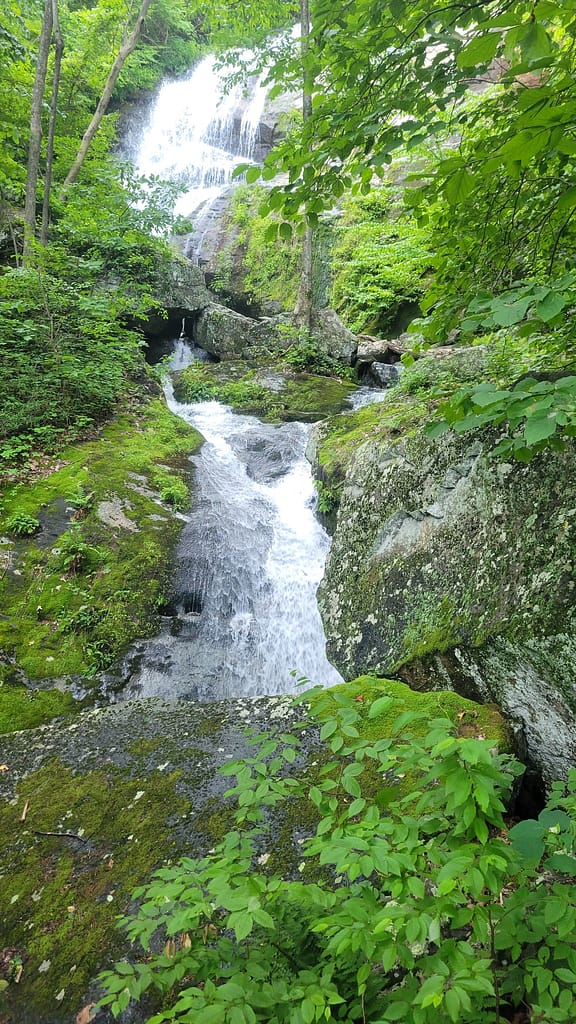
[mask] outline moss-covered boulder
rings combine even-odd
[[[501,676],[533,672],[535,692],[549,693],[550,684],[567,709],[566,732],[573,728],[576,705],[575,663],[572,651],[576,607],[574,597],[576,490],[576,448],[541,454],[528,464],[504,463],[489,456],[491,438],[448,436],[434,442],[423,437],[421,427],[428,414],[428,403],[420,395],[395,397],[392,390],[390,401],[323,424],[316,440],[317,473],[334,488],[339,502],[334,539],[320,593],[320,606],[327,634],[329,658],[349,677],[363,672],[394,673],[418,660],[420,687],[462,686],[457,670],[440,678],[426,656],[456,649],[489,652],[497,639],[509,645]],[[559,633],[571,640],[563,646],[571,668],[562,684],[551,661],[544,684],[544,646]],[[547,731],[527,722],[537,714],[533,706],[523,714],[532,752],[540,760],[549,779],[554,769],[542,760],[541,741]],[[514,698],[505,698],[492,670],[481,685],[463,690],[498,701],[509,710]],[[528,669],[521,645],[533,647],[541,670]],[[545,719],[549,697],[541,701],[538,714]]]
[[[127,909],[133,888],[147,880],[155,866],[180,854],[201,855],[225,835],[232,819],[223,795],[231,781],[216,770],[230,761],[255,755],[245,730],[294,732],[303,718],[302,708],[286,697],[230,700],[212,705],[154,699],[128,702],[79,714],[71,724],[51,723],[33,731],[15,733],[3,739],[0,786],[0,1018],[3,1024],[70,1024],[98,998],[97,972],[131,953],[116,927],[116,917]],[[397,682],[365,677],[337,691],[349,693],[368,737],[388,736],[393,716],[407,710],[424,710],[431,717],[451,717],[460,733],[488,737],[504,748],[508,739],[495,709],[478,706],[451,693],[419,695]],[[275,821],[272,860],[277,871],[295,871],[301,855],[297,837],[314,832],[317,812],[312,804],[284,805]],[[315,728],[303,733],[301,752],[292,769],[312,780],[331,753],[320,744]],[[375,718],[367,717],[371,701],[384,693],[394,698],[394,706]],[[130,1015],[131,1024],[148,1019],[145,1006],[140,1014]],[[109,1024],[111,1017],[101,1012],[97,1024]]]
[[[348,379],[296,371],[287,364],[277,360],[267,359],[247,364],[241,360],[229,360],[219,363],[193,363],[180,374],[175,383],[175,396],[182,402],[216,400],[232,406],[235,410],[255,415],[269,422],[292,421],[314,422],[339,412],[357,386]]]
[[[185,510],[190,506],[192,481],[189,456],[202,442],[201,436],[180,418],[172,414],[161,399],[133,407],[105,427],[100,436],[67,449],[57,460],[46,460],[34,477],[5,488],[0,511],[0,731],[39,724],[45,718],[71,710],[70,694],[61,692],[80,682],[84,691],[90,688],[90,677],[113,661],[136,637],[151,635],[158,626],[160,606],[167,583],[171,550],[183,525]]]

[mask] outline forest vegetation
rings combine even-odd
[[[157,274],[175,258],[171,239],[182,228],[171,215],[176,186],[156,179],[141,180],[117,156],[123,111],[166,74],[184,71],[208,48],[255,47],[244,71],[266,64],[274,90],[306,92],[306,117],[297,118],[261,168],[245,167],[247,187],[262,184],[255,237],[271,256],[248,265],[255,293],[280,273],[276,253],[287,247],[292,278],[299,241],[335,216],[332,303],[354,332],[388,332],[403,302],[419,302],[421,314],[411,325],[415,348],[447,343],[489,347],[490,378],[445,389],[428,434],[497,426],[499,453],[526,461],[546,447],[562,450],[576,433],[576,352],[573,322],[576,285],[576,0],[312,0],[305,46],[295,46],[289,31],[301,12],[283,0],[237,5],[218,0],[145,0],[139,10],[126,0],[5,0],[0,16],[0,481],[24,481],[66,444],[93,438],[104,423],[149,398],[151,383],[135,321],[157,308]],[[105,974],[102,1005],[121,1015],[133,1000],[152,1006],[150,1022],[308,1024],[317,1021],[424,1024],[571,1024],[576,1018],[576,804],[573,778],[555,785],[538,817],[514,823],[507,812],[522,766],[482,734],[468,735],[454,713],[397,715],[399,695],[361,679],[355,692],[307,692],[322,751],[313,765],[304,764],[299,730],[258,737],[252,758],[230,766],[233,826],[206,859],[168,865],[137,891],[138,908],[122,925],[144,951]],[[287,868],[265,852],[279,802],[292,800],[303,823],[302,862]],[[101,104],[115,61],[135,32],[134,47],[119,67],[109,104]],[[21,513],[12,526],[21,537],[36,530],[34,518]],[[82,151],[94,115],[100,111],[98,128]],[[387,739],[377,729],[386,715]]]

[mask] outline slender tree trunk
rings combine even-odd
[[[55,56],[47,144],[41,231],[40,237],[42,244],[46,244],[48,236],[50,201],[50,196],[52,181],[55,131],[62,60],[64,45],[59,21],[58,0],[51,0],[52,6],[53,29],[55,42]]]
[[[42,108],[52,30],[53,13],[52,0],[45,0],[45,3],[32,98],[30,124],[30,138],[28,158],[24,218],[24,260],[26,258],[35,235],[36,223],[36,192],[39,170],[42,130]]]
[[[295,319],[306,329],[310,330],[312,319],[313,232],[311,226],[307,225],[305,231],[302,242],[302,246],[299,290],[295,312]],[[310,118],[312,111],[312,88],[313,84],[306,60],[309,46],[310,24],[309,0],[300,0],[301,42],[301,50],[303,70],[303,84],[302,107],[304,124]]]
[[[124,63],[137,44],[146,16],[152,0],[143,0],[133,29],[129,36],[123,43],[113,64],[95,112],[85,133],[73,164],[64,182],[64,187],[74,183],[83,164],[89,147],[107,109],[117,80]]]

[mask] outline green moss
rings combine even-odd
[[[295,233],[288,239],[278,237],[273,242],[265,236],[272,222],[280,223],[281,218],[275,214],[263,216],[260,211],[267,188],[251,185],[235,189],[226,228],[226,236],[229,240],[229,246],[219,255],[219,264],[213,285],[217,293],[225,297],[242,295],[248,303],[260,304],[266,301],[277,302],[284,310],[292,310],[296,304],[301,243],[299,237]]]
[[[458,724],[458,735],[490,739],[503,750],[510,750],[510,738],[505,722],[495,705],[481,705],[450,691],[416,692],[402,682],[364,674],[351,682],[341,684],[326,691],[328,695],[344,695],[350,698],[360,710],[361,716],[359,730],[362,738],[375,740],[389,736],[394,722],[399,715],[406,711],[413,711],[425,714],[425,719],[410,726],[410,731],[416,736],[426,735],[427,721],[440,717],[445,717]],[[381,696],[393,697],[394,704],[373,719],[368,718],[369,705]]]
[[[397,396],[393,389],[385,402],[371,404],[354,411],[346,412],[333,416],[320,426],[317,444],[315,473],[320,482],[332,493],[334,509],[338,505],[342,486],[349,466],[359,446],[367,442],[387,441],[394,443],[402,437],[411,436],[420,429],[429,416],[427,403],[408,396]]]
[[[188,803],[175,795],[175,777],[158,773],[144,780],[128,779],[109,767],[78,778],[55,761],[22,782],[15,800],[0,806],[0,838],[2,873],[0,877],[0,929],[9,938],[10,946],[24,963],[20,984],[10,984],[0,998],[0,1014],[5,1021],[32,1020],[41,1020],[57,1011],[63,1017],[78,1012],[81,999],[105,957],[121,954],[115,916],[126,909],[132,888],[145,881],[171,849],[167,836],[166,815],[185,813]],[[75,838],[46,833],[71,833]]]
[[[168,410],[160,400],[121,415],[104,429],[100,438],[67,449],[54,472],[35,483],[21,483],[6,490],[0,509],[0,532],[16,509],[38,517],[44,528],[36,537],[2,549],[3,558],[10,563],[1,583],[0,647],[31,680],[85,675],[108,665],[135,638],[153,634],[158,622],[157,609],[164,593],[168,563],[167,555],[182,526],[174,511],[188,498],[190,483],[188,456],[202,442],[199,434]],[[76,497],[81,492],[91,497],[79,506]]]
[[[25,729],[34,728],[56,717],[69,714],[76,708],[77,704],[71,694],[54,689],[48,690],[36,690],[0,682],[0,734]]]
[[[217,400],[232,406],[236,410],[255,415],[272,422],[287,420],[316,421],[339,411],[355,385],[348,380],[309,373],[297,373],[289,366],[277,360],[264,362],[247,370],[244,361],[228,360],[217,364],[193,364],[180,374],[175,389],[177,397],[183,401]]]

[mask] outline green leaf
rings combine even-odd
[[[551,51],[552,46],[550,38],[544,28],[537,21],[529,21],[525,30],[520,34],[519,42],[520,48],[524,57],[530,60],[534,60],[540,57],[547,56]]]
[[[445,191],[449,204],[455,206],[462,202],[471,194],[475,187],[476,182],[474,176],[464,167],[456,171],[447,181],[445,185]]]
[[[305,1024],[312,1024],[316,1016],[316,1008],[311,999],[305,998],[300,1005],[300,1009],[304,1023]]]
[[[252,184],[256,182],[261,177],[261,172],[259,167],[249,166],[246,172],[246,181],[248,184]]]
[[[556,871],[576,877],[576,858],[565,854],[557,853],[548,858],[545,862],[545,867],[550,870]]]
[[[372,702],[369,708],[368,717],[369,719],[373,719],[381,715],[388,710],[394,703],[394,698],[387,696],[383,696]]]
[[[550,437],[556,432],[557,422],[555,418],[551,416],[541,417],[532,416],[527,419],[524,431],[524,436],[527,445],[531,446]]]
[[[435,421],[425,426],[425,433],[427,437],[434,439],[446,434],[450,429],[449,423],[445,421]]]
[[[519,299],[513,302],[507,302],[501,299],[496,299],[492,302],[491,307],[492,317],[495,324],[502,327],[512,326],[520,322],[525,316],[529,307],[532,305],[533,298],[531,295]]]
[[[537,864],[540,860],[545,850],[545,845],[543,839],[544,830],[542,825],[532,819],[528,819],[514,826],[510,831],[509,835],[512,846],[521,857],[525,861],[530,864]]]
[[[457,57],[457,63],[460,68],[473,68],[480,64],[485,64],[490,62],[496,54],[501,36],[499,32],[492,32],[484,31],[482,34],[475,37],[467,44]]]
[[[535,313],[546,323],[553,319],[569,304],[569,300],[564,295],[551,291],[544,299],[535,305]]]

